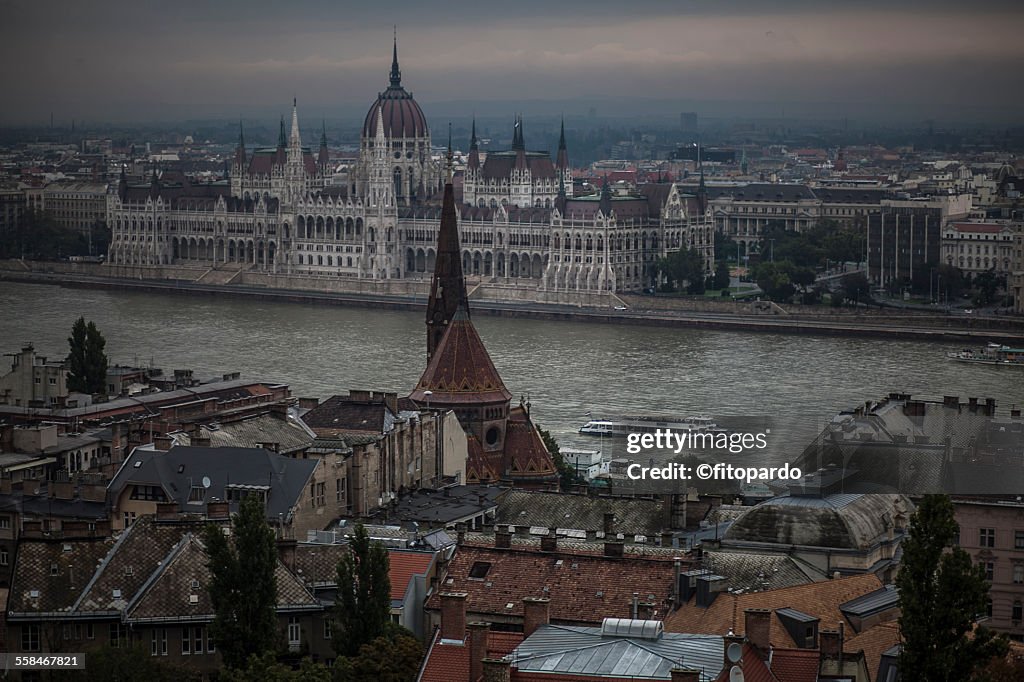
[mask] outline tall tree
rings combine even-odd
[[[251,494],[242,501],[238,512],[232,519],[232,540],[225,536],[220,526],[211,524],[204,529],[204,537],[212,578],[209,589],[215,615],[210,631],[226,667],[237,669],[245,667],[251,654],[258,656],[275,649],[277,637],[276,614],[277,592],[275,571],[278,560],[273,532],[266,520],[263,502],[257,495]]]
[[[714,277],[714,288],[719,290],[729,288],[731,281],[731,277],[728,265],[725,260],[719,260],[716,266]]]
[[[73,325],[71,335],[68,339],[70,350],[68,359],[69,367],[68,388],[73,391],[92,394],[105,393],[108,361],[105,351],[105,340],[93,321],[86,323],[81,316]]]
[[[908,536],[902,544],[903,558],[896,581],[900,597],[901,615],[899,620],[903,643],[900,655],[901,678],[909,682],[943,682],[969,679],[996,656],[1005,656],[1008,648],[1007,642],[982,626],[976,626],[976,617],[985,611],[989,588],[980,565],[976,567],[967,551],[953,546],[959,531],[950,497],[943,495],[926,495],[912,517]]]
[[[559,482],[561,490],[567,490],[574,484],[584,483],[585,479],[579,475],[575,467],[566,461],[560,450],[557,440],[553,437],[549,431],[542,429],[538,429],[546,448],[551,455],[554,463],[559,474]]]
[[[337,571],[338,596],[334,610],[334,649],[341,656],[356,656],[364,644],[368,644],[385,633],[386,628],[390,622],[391,591],[389,575],[389,557],[383,542],[371,541],[363,524],[357,524],[348,551],[339,563]]]

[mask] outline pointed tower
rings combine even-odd
[[[244,169],[246,161],[246,153],[244,137],[244,129],[241,119],[239,125],[239,133],[238,144],[235,151],[234,164],[237,167]]]
[[[370,177],[368,185],[369,202],[371,206],[380,207],[389,207],[394,205],[395,201],[394,182],[392,178],[391,167],[388,157],[388,143],[385,133],[382,115],[378,112],[375,136],[373,146],[373,156],[370,169]]]
[[[452,180],[451,154],[449,151],[446,174],[436,258],[426,316],[427,336],[427,356],[429,362],[459,307],[463,306],[465,318],[469,318],[468,298],[463,276],[457,217]]]
[[[611,216],[612,210],[612,197],[607,175],[605,175],[602,185],[600,196],[599,209],[600,211],[606,218]]]
[[[475,115],[472,122],[471,135],[468,163],[468,167],[472,170],[476,170],[480,167],[478,142],[476,134],[475,119]]]
[[[390,74],[390,87],[397,89],[401,89],[401,72],[399,66],[397,51],[397,26],[394,27],[393,50],[393,59]]]
[[[326,170],[329,165],[329,153],[327,144],[326,127],[325,121],[322,122],[322,132],[320,140],[320,145],[318,157],[318,164],[323,172],[326,172]]]
[[[569,162],[565,136],[564,117],[561,122],[557,156],[556,161],[556,167],[559,171],[563,171],[569,168]]]

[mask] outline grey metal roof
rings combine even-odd
[[[805,623],[815,622],[821,619],[817,617],[813,616],[792,608],[787,608],[776,609],[776,614],[781,617],[788,618],[798,622]]]
[[[166,451],[148,450],[136,448],[126,460],[107,488],[115,497],[128,484],[161,485],[170,500],[176,502],[182,511],[204,512],[206,503],[216,498],[222,501],[228,499],[225,491],[228,486],[257,486],[270,489],[266,504],[267,518],[277,519],[281,514],[286,518],[302,494],[319,461],[315,459],[294,459],[272,453],[262,448],[208,447],[175,446]],[[201,486],[204,477],[210,479],[210,486],[206,489],[200,502],[189,502],[192,486]]]
[[[879,589],[844,603],[840,605],[840,609],[844,614],[862,617],[897,606],[899,602],[898,591],[894,585],[887,585]]]
[[[723,667],[724,641],[722,636],[675,633],[665,633],[656,639],[602,635],[602,628],[552,625],[543,625],[521,643],[507,658],[513,661],[520,672],[562,673],[583,676],[615,676],[632,679],[671,679],[671,668],[685,666],[702,670],[700,681],[709,682],[715,679]]]

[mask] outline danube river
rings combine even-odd
[[[944,354],[954,347],[938,343],[746,333],[503,318],[480,315],[473,319],[508,389],[515,396],[530,395],[534,419],[565,444],[597,446],[596,439],[576,433],[591,411],[595,417],[629,414],[770,416],[794,423],[801,437],[811,438],[835,413],[897,390],[932,399],[952,395],[995,398],[1002,411],[1024,400],[1024,369],[975,366],[947,361]],[[294,395],[324,397],[354,389],[374,389],[409,393],[425,367],[425,331],[422,313],[267,302],[241,299],[131,293],[0,282],[0,352],[11,353],[31,341],[40,353],[56,358],[66,354],[69,329],[79,314],[96,322],[105,336],[111,363],[152,365],[163,369],[192,368],[203,378],[238,370],[246,378],[288,383]]]

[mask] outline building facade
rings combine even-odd
[[[943,231],[942,242],[942,255],[944,263],[959,268],[963,273],[972,275],[991,270],[1000,274],[1009,274],[1012,270],[1014,246],[1014,229],[1010,224],[990,223],[958,222],[949,224]]]
[[[374,100],[364,121],[358,160],[344,185],[329,185],[329,154],[323,134],[317,155],[303,145],[294,102],[289,135],[282,122],[277,147],[247,150],[241,130],[229,181],[199,184],[182,175],[153,173],[149,183],[129,185],[123,176],[107,196],[107,218],[113,234],[108,261],[113,265],[195,265],[230,271],[243,270],[341,280],[426,279],[434,264],[440,207],[441,165],[433,150],[427,119],[411,94],[403,87],[395,48],[389,87]],[[636,291],[656,283],[655,261],[671,250],[687,246],[701,250],[710,266],[713,250],[712,217],[706,203],[670,184],[643,186],[629,197],[574,197],[564,130],[554,162],[547,152],[527,151],[518,118],[511,151],[495,151],[481,158],[474,133],[457,215],[465,273],[494,283],[542,291]]]

